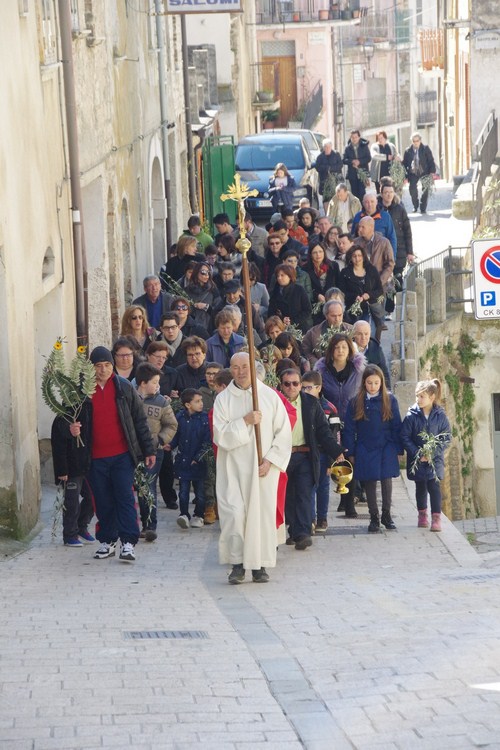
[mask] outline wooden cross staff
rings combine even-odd
[[[249,353],[253,411],[259,410],[257,387],[257,382],[255,366],[255,349],[253,331],[251,295],[247,253],[251,246],[251,242],[247,239],[244,221],[246,212],[244,202],[247,197],[254,197],[260,195],[257,189],[250,190],[247,184],[241,182],[240,176],[237,172],[234,177],[234,183],[228,187],[228,193],[220,195],[221,201],[232,200],[238,203],[238,220],[240,237],[235,245],[242,254],[242,272],[246,320],[247,324],[247,336]],[[258,460],[258,464],[262,464],[262,456],[260,424],[254,425]]]

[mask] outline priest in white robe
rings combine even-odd
[[[245,570],[251,570],[254,582],[267,582],[269,577],[265,569],[276,566],[277,531],[276,526],[276,508],[279,476],[287,467],[291,456],[292,436],[289,417],[278,395],[263,383],[257,381],[259,410],[253,411],[249,357],[248,353],[236,353],[231,360],[232,383],[215,399],[213,417],[214,443],[218,446],[216,486],[220,524],[219,557],[221,564],[230,564],[234,567],[229,575],[229,583],[242,583],[245,577]],[[262,463],[258,465],[254,425],[258,423],[261,429]]]

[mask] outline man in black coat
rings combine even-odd
[[[395,192],[394,185],[387,177],[386,182],[382,182],[381,187],[381,207],[390,214],[394,226],[397,242],[397,252],[393,274],[398,283],[402,284],[402,274],[407,263],[411,264],[414,260],[411,224],[405,207]],[[386,319],[391,315],[394,310],[395,305],[394,298],[387,297],[386,302],[386,311],[388,315]]]
[[[412,145],[408,147],[405,151],[403,159],[403,163],[409,183],[409,190],[415,212],[417,212],[419,207],[418,184],[423,177],[431,175],[436,172],[436,167],[433,155],[429,146],[423,144],[420,133],[414,133],[412,136]],[[420,199],[420,210],[422,214],[426,213],[428,198],[428,189],[422,191]]]
[[[325,211],[328,203],[335,193],[335,186],[339,183],[343,181],[342,172],[343,166],[342,157],[339,152],[334,150],[331,139],[325,139],[323,142],[323,150],[317,157],[315,166],[319,177],[319,193],[323,200]],[[325,183],[330,175],[335,178],[335,185],[330,193],[324,196]]]
[[[333,461],[343,460],[343,449],[334,438],[319,400],[301,391],[302,386],[299,372],[294,369],[287,369],[280,375],[280,387],[285,396],[295,408],[297,413],[297,420],[292,431],[292,453],[287,470],[288,480],[286,492],[285,516],[289,529],[289,537],[287,544],[295,544],[295,549],[301,551],[312,545],[311,533],[313,518],[311,498],[312,490],[318,481],[320,472],[320,450],[330,456]]]
[[[358,169],[362,169],[368,173],[371,156],[368,140],[362,138],[359,130],[352,130],[350,134],[350,138],[344,152],[343,163],[348,166],[347,175],[351,188],[351,191],[361,202],[365,193],[365,183],[358,175]]]

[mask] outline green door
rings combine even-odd
[[[232,223],[236,222],[237,206],[235,201],[229,200],[224,202],[220,199],[220,195],[227,192],[228,186],[234,182],[235,168],[235,151],[234,140],[232,136],[213,136],[207,138],[203,146],[202,163],[203,174],[204,208],[205,220],[212,230],[213,217],[219,213],[227,213]]]

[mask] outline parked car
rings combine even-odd
[[[235,167],[243,182],[251,188],[259,190],[259,196],[246,199],[246,206],[253,216],[269,217],[273,211],[268,189],[269,179],[278,163],[284,163],[294,178],[297,186],[294,192],[294,207],[297,207],[301,198],[308,197],[314,207],[318,207],[318,175],[313,165],[313,160],[303,136],[286,131],[278,133],[266,131],[262,133],[243,137],[237,145],[235,157]]]
[[[316,136],[317,135],[310,130],[302,129],[292,129],[276,128],[271,130],[272,133],[285,133],[302,135],[311,155],[313,163],[317,160],[316,159],[321,151],[321,145]]]

